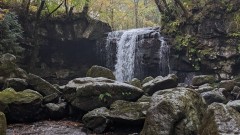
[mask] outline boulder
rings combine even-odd
[[[214,102],[223,103],[227,103],[227,99],[225,97],[222,92],[222,91],[226,90],[224,88],[220,88],[218,89],[218,88],[211,91],[201,93],[201,95],[205,100],[208,105],[209,105]]]
[[[104,77],[110,79],[115,80],[115,77],[113,73],[110,69],[100,66],[95,65],[91,67],[87,72],[86,76],[89,77]]]
[[[148,95],[151,95],[157,91],[165,89],[172,88],[176,87],[178,84],[178,80],[177,76],[173,74],[169,74],[169,75],[165,77],[159,76],[152,80],[144,84],[143,87],[144,92]]]
[[[28,78],[27,81],[30,86],[36,91],[43,95],[44,96],[50,95],[55,93],[60,94],[61,92],[54,87],[54,86],[45,80],[38,76],[33,74],[28,74]]]
[[[240,100],[233,100],[235,101],[230,101],[226,104],[229,106],[233,108],[239,112],[240,114]]]
[[[63,94],[66,100],[71,103],[71,105],[81,110],[86,112],[101,107],[109,107],[114,101],[118,100],[135,101],[143,95],[143,91],[140,89],[131,85],[124,83],[119,82],[105,78],[101,77],[97,78],[85,77],[87,78],[77,78],[71,81],[66,85],[65,86],[63,90]]]
[[[206,83],[212,84],[212,83],[216,82],[216,78],[214,76],[210,75],[201,75],[197,76],[194,76],[192,81],[192,85],[194,86],[198,86],[202,85]]]
[[[234,135],[240,134],[240,113],[235,110],[229,106],[225,105],[221,103],[214,103],[209,106],[208,107],[206,114],[204,116],[202,125],[199,131],[199,134],[202,135]]]
[[[117,125],[122,125],[127,126],[125,125],[132,126],[142,126],[144,122],[146,116],[146,112],[149,107],[149,102],[130,102],[121,100],[117,100],[119,101],[115,101],[111,106],[110,109],[108,109],[104,107],[92,110],[83,117],[83,121],[87,128],[88,128],[94,131],[98,131],[98,134],[107,130],[107,127],[111,127],[113,123]],[[97,126],[96,123],[94,121],[98,121]]]
[[[6,118],[4,113],[0,112],[0,135],[6,135],[7,125]]]
[[[4,88],[12,88],[16,91],[22,91],[26,89],[27,89],[28,85],[28,82],[27,84],[26,79],[16,78],[10,78],[6,79],[4,84]]]
[[[64,118],[67,114],[67,103],[65,102],[63,102],[58,104],[50,103],[49,103],[45,105],[48,116],[50,119],[60,119]]]
[[[58,103],[60,99],[59,95],[57,93],[53,93],[53,94],[45,96],[43,99],[43,104],[52,103]]]
[[[210,91],[214,89],[210,84],[205,84],[200,86],[199,85],[198,89],[194,89],[199,93],[202,93]]]
[[[236,86],[235,86],[231,92],[231,95],[235,98],[233,99],[240,100],[240,87]]]
[[[140,80],[136,78],[133,78],[130,83],[132,85],[139,88],[142,88],[142,85]]]
[[[232,80],[223,80],[219,83],[219,87],[221,88],[225,88],[226,91],[231,92],[235,86],[237,86],[238,83],[236,81]]]
[[[42,100],[43,99],[42,95],[35,91],[31,90],[25,90],[21,92],[17,92],[14,90],[10,88],[1,91],[0,93],[0,111],[4,112],[5,113],[7,118],[9,121],[18,122],[34,121],[35,120],[41,119],[43,115],[41,106]]]
[[[153,94],[150,104],[150,108],[148,109],[143,129],[141,132],[141,135],[188,135],[197,134],[202,118],[203,114],[206,109],[206,105],[204,101],[200,95],[192,89],[180,87],[175,88],[159,91]]]
[[[142,81],[142,85],[154,79],[152,76],[151,76],[144,78]]]

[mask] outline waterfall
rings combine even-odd
[[[160,59],[159,63],[160,75],[165,76],[169,74],[170,70],[170,65],[169,61],[170,49],[163,37],[160,37],[159,40],[161,41],[161,45],[159,51],[159,58],[160,56],[159,60]]]
[[[160,36],[159,28],[142,28],[138,29],[135,29],[116,31],[108,33],[108,35],[105,48],[106,50],[106,66],[111,69],[113,69],[114,68],[115,72],[114,72],[117,80],[123,82],[127,81],[128,82],[135,77],[139,77],[143,71],[143,66],[144,64],[142,63],[143,55],[141,48],[145,41],[149,39],[155,39],[159,42],[160,40],[160,43],[156,45],[159,46],[159,51],[157,50],[153,50],[158,52],[159,58],[158,56],[159,62],[159,70],[161,73],[156,74],[159,75],[165,75],[169,73],[170,66],[169,65],[169,48],[165,41],[164,42],[164,38]],[[116,54],[112,53],[115,47],[115,49]]]

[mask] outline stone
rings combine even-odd
[[[61,102],[63,103],[54,104],[56,103],[49,103],[45,105],[48,117],[51,119],[57,120],[60,119],[65,118],[63,117],[67,116],[67,103],[65,102]]]
[[[7,125],[6,118],[4,113],[0,112],[0,135],[6,135]]]
[[[177,76],[173,74],[169,74],[169,75],[165,77],[159,76],[152,80],[148,82],[143,85],[143,89],[145,93],[145,94],[150,95],[151,95],[157,91],[165,89],[172,88],[176,87],[178,84],[178,80]]]
[[[111,70],[101,66],[99,66],[95,65],[91,67],[87,72],[86,76],[89,77],[104,77],[110,79],[115,80],[115,77],[112,71]]]
[[[8,120],[8,121],[15,122],[25,122],[38,120],[42,118],[43,118],[42,109],[41,107],[43,96],[37,92],[32,90],[25,90],[20,92],[16,92],[16,91],[10,88],[1,91],[0,94],[0,111],[1,111],[5,113]]]
[[[150,77],[146,77],[146,78],[142,80],[142,85],[154,79],[152,76],[148,76]]]
[[[236,86],[235,85],[232,91],[231,90],[231,94],[235,99],[236,100],[240,100],[240,87]]]
[[[194,86],[198,86],[202,85],[206,83],[212,84],[212,83],[216,82],[216,80],[214,76],[210,75],[202,75],[198,76],[194,76],[192,81],[192,85]]]
[[[200,95],[192,89],[181,87],[174,88],[160,91],[153,94],[150,104],[150,107],[147,112],[145,121],[144,126],[141,132],[141,135],[175,135],[173,134],[180,135],[186,135],[197,134],[200,126],[203,115],[207,107],[204,101]]]
[[[69,81],[69,83],[64,87],[63,91],[63,95],[66,100],[71,103],[71,105],[85,112],[87,112],[100,107],[109,107],[114,101],[118,100],[135,101],[143,95],[143,91],[140,89],[131,85],[124,83],[119,82],[109,79],[101,77],[97,78],[85,77],[87,78],[77,78],[73,80]]]
[[[60,98],[58,94],[57,93],[53,93],[53,94],[45,96],[43,99],[43,104],[52,103],[58,103]]]
[[[223,80],[219,83],[219,87],[221,88],[225,88],[225,90],[231,92],[233,89],[235,85],[236,87],[237,83],[237,82],[233,80]]]
[[[91,130],[92,130],[96,133],[103,133],[107,128],[111,122],[106,118],[107,117],[105,116],[109,114],[109,110],[105,107],[100,107],[102,108],[98,108],[93,110],[89,112],[83,116],[83,120],[84,126]]]
[[[201,95],[205,100],[208,105],[209,105],[214,102],[223,103],[227,103],[227,99],[225,97],[222,92],[222,91],[226,90],[224,88],[220,88],[218,89],[218,88],[211,91],[201,93]]]
[[[27,79],[15,78],[9,78],[5,80],[4,88],[6,89],[7,88],[12,88],[16,91],[22,91],[26,89],[27,89],[28,85],[27,81],[25,80]]]
[[[149,102],[130,102],[121,100],[117,100],[111,105],[110,109],[108,109],[104,107],[95,109],[91,111],[84,115],[83,119],[84,125],[88,125],[86,127],[94,131],[99,131],[97,132],[101,133],[107,130],[107,127],[112,127],[113,123],[117,125],[122,125],[120,124],[131,126],[142,126],[144,122],[146,116],[146,112],[149,107]],[[95,120],[96,121],[98,122],[96,126]]]
[[[61,92],[54,87],[54,86],[45,80],[38,76],[33,74],[29,74],[28,77],[27,81],[30,86],[36,91],[43,95],[44,96],[50,95],[56,93],[56,94],[60,94]]]
[[[200,86],[199,85],[198,89],[194,89],[199,93],[201,93],[210,91],[214,89],[211,85],[210,87],[210,84],[205,84]]]
[[[132,85],[141,89],[142,87],[141,81],[139,79],[135,78],[133,78],[130,83]]]
[[[1,62],[14,63],[16,63],[16,56],[12,55],[14,54],[7,53],[5,54],[3,54],[1,58],[0,57]]]
[[[235,101],[230,101],[226,104],[229,106],[233,108],[240,113],[240,100],[233,100]]]
[[[210,105],[207,110],[205,116],[204,114],[203,122],[200,128],[199,133],[201,135],[229,135],[240,134],[240,113],[235,110],[231,107],[223,104],[221,103],[214,103]]]

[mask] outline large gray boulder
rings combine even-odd
[[[221,103],[214,103],[209,106],[208,107],[206,114],[204,116],[202,125],[199,131],[199,134],[202,135],[239,135],[240,133],[240,113],[235,110],[229,106],[225,105]]]
[[[91,67],[87,72],[86,76],[89,77],[104,77],[110,79],[115,80],[115,77],[113,73],[110,69],[100,66],[95,65]]]
[[[125,125],[134,126],[139,125],[139,126],[143,125],[146,116],[146,112],[149,107],[149,102],[139,102],[141,101],[135,102],[130,102],[121,100],[117,100],[119,101],[115,101],[111,106],[110,109],[108,109],[104,107],[98,108],[91,111],[84,115],[83,120],[84,125],[88,128],[96,132],[101,133],[108,129],[106,128],[114,125],[111,125],[114,123],[118,125],[122,125],[121,124]]]
[[[165,77],[159,76],[152,80],[144,84],[143,83],[143,88],[144,92],[148,95],[151,95],[157,91],[165,89],[172,88],[176,87],[178,84],[178,80],[177,76],[173,74],[169,74],[169,75]]]
[[[58,94],[62,93],[58,90],[51,84],[45,80],[38,76],[33,74],[28,74],[28,78],[27,81],[30,86],[36,91],[43,95],[43,96],[47,96],[55,93]]]
[[[212,83],[216,82],[216,78],[212,75],[200,75],[198,76],[194,76],[192,81],[192,85],[194,86],[198,86],[202,85],[206,83],[212,84]]]
[[[0,135],[6,135],[7,124],[5,114],[1,112],[0,113]]]
[[[11,121],[16,122],[20,122],[33,121],[41,119],[43,117],[41,105],[42,103],[43,96],[38,93],[38,92],[31,90],[25,90],[21,92],[17,92],[14,90],[10,88],[1,91],[0,94],[0,111],[5,113],[8,120]]]
[[[229,106],[233,108],[239,112],[240,114],[240,100],[233,100],[235,101],[230,101],[226,104]]]
[[[198,93],[191,89],[180,87],[176,87],[178,88],[169,89],[156,92],[152,97],[150,104],[150,108],[148,110],[143,129],[141,132],[141,135],[188,135],[197,134],[202,118],[203,114],[206,109],[206,105],[203,99]]]
[[[100,77],[96,78],[87,77],[85,78],[77,78],[71,81],[66,85],[64,87],[62,91],[64,96],[67,101],[71,103],[71,105],[81,110],[86,112],[101,107],[109,107],[114,101],[118,100],[135,101],[143,95],[143,91],[140,89],[131,85],[124,83],[119,82],[105,78]]]
[[[214,102],[223,103],[227,103],[227,99],[226,98],[223,94],[222,92],[226,89],[223,88],[217,88],[211,91],[201,93],[201,95],[205,100],[208,105]]]

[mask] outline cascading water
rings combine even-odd
[[[139,29],[134,29],[123,31],[117,31],[111,32],[108,34],[106,47],[106,55],[107,53],[106,60],[107,58],[106,66],[110,68],[111,68],[114,63],[112,60],[115,57],[115,75],[117,80],[122,82],[129,81],[133,78],[135,77],[139,77],[140,76],[140,72],[144,72],[142,71],[143,65],[142,61],[143,55],[140,46],[143,46],[142,45],[146,39],[151,38],[155,38],[161,42],[159,49],[160,51],[158,52],[159,56],[159,61],[160,75],[164,76],[168,74],[170,69],[169,62],[169,48],[165,41],[163,37],[161,37],[158,28],[141,28]],[[113,50],[114,46],[112,46],[112,43],[115,43],[116,53],[118,54],[113,54],[111,50]]]
[[[170,70],[170,65],[169,61],[170,49],[163,37],[160,37],[159,40],[161,41],[161,45],[159,51],[159,55],[160,59],[159,64],[160,71],[160,75],[165,76],[169,74]]]

